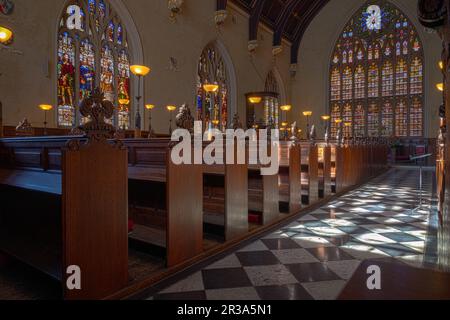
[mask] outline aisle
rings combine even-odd
[[[356,190],[347,194],[269,235],[211,265],[162,291],[149,299],[222,299],[226,300],[289,299],[336,299],[361,262],[366,259],[378,259],[389,260],[418,267],[433,267],[436,262],[436,216],[429,209],[432,190],[433,172],[424,172],[424,197],[426,210],[411,212],[418,202],[418,170],[392,169],[391,171]]]

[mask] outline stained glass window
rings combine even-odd
[[[408,133],[408,122],[407,107],[404,100],[400,100],[397,105],[396,108],[396,114],[395,118],[396,128],[396,136],[401,137],[407,137]]]
[[[343,74],[342,78],[343,86],[343,92],[342,94],[343,100],[351,100],[353,97],[353,76],[352,71],[350,67],[346,67]]]
[[[382,114],[382,120],[381,127],[382,133],[381,131],[382,136],[386,137],[390,137],[393,136],[394,130],[393,123],[394,125],[394,118],[393,107],[391,103],[391,101],[384,101],[383,105]]]
[[[226,66],[224,61],[217,48],[213,45],[209,45],[202,52],[198,65],[197,88],[197,120],[202,121],[206,124],[218,129],[225,130],[228,126],[229,119],[228,110],[229,91]],[[203,84],[216,84],[219,86],[219,90],[215,92],[213,97],[214,101],[212,104],[210,100],[210,95],[205,92],[203,88]]]
[[[341,75],[338,69],[336,68],[332,71],[331,78],[331,100],[333,101],[340,100],[341,88]]]
[[[423,136],[423,117],[422,100],[418,98],[414,98],[411,105],[410,112],[410,136],[413,137],[419,137]]]
[[[353,136],[352,129],[353,114],[352,113],[352,107],[350,104],[346,104],[343,109],[342,118],[344,125],[345,123],[344,130],[344,136],[347,137],[351,137]]]
[[[375,137],[379,136],[379,110],[378,106],[374,103],[369,106],[368,111],[368,133],[369,137]]]
[[[331,135],[334,139],[337,135],[338,125],[336,124],[336,120],[341,119],[341,115],[340,106],[336,104],[334,105],[333,105],[331,113]]]
[[[355,137],[364,137],[365,135],[365,121],[366,123],[365,116],[365,110],[363,105],[359,104],[358,104],[355,109],[353,120],[354,132]]]
[[[336,105],[344,106],[349,104],[353,111],[353,133],[359,136],[363,135],[378,136],[418,137],[423,136],[423,90],[424,86],[423,69],[423,47],[414,26],[406,16],[396,6],[385,0],[374,0],[367,3],[359,9],[347,24],[337,42],[331,58],[330,79],[330,107],[332,113]]]
[[[78,111],[78,106],[81,100],[90,95],[95,86],[99,86],[105,94],[105,98],[111,101],[116,107],[114,119],[114,125],[129,129],[130,125],[130,109],[131,101],[129,65],[129,51],[126,31],[121,23],[120,19],[106,0],[76,0],[71,2],[63,12],[60,22],[58,41],[58,106],[57,110],[58,116],[58,125],[62,127],[72,127],[87,120],[82,118]],[[80,82],[75,86],[76,78]]]
[[[365,97],[366,86],[365,85],[365,73],[364,68],[361,64],[356,67],[354,79],[355,77],[355,99],[364,99]],[[340,99],[336,99],[334,100],[338,100]],[[338,75],[339,77],[339,72]]]

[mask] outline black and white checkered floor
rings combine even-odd
[[[437,223],[434,211],[430,209],[432,201],[432,172],[424,172],[424,209],[412,211],[417,205],[419,200],[419,170],[393,169],[389,173],[382,176],[286,226],[276,232],[254,242],[247,247],[233,253],[222,260],[212,264],[160,292],[151,298],[156,300],[177,299],[241,300],[336,299],[361,262],[366,259],[387,259],[420,267],[433,267],[436,261],[436,233]]]

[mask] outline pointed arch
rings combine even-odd
[[[422,137],[424,132],[423,92],[424,82],[423,72],[424,68],[423,47],[416,28],[410,20],[398,7],[386,0],[375,0],[367,2],[355,12],[345,25],[332,51],[330,59],[330,76],[329,91],[330,113],[336,105],[344,105],[349,104],[353,106],[354,113],[352,121],[355,134],[359,135],[365,130],[368,135],[377,136]],[[367,121],[367,130],[363,129],[366,125],[355,123],[358,121]],[[405,117],[410,111],[414,111],[414,117]],[[341,87],[336,85],[341,78]],[[398,109],[402,114],[396,115]],[[361,74],[363,69],[366,78]]]
[[[196,103],[197,119],[202,121],[206,124],[212,125],[223,130],[229,126],[233,117],[237,112],[237,96],[236,92],[237,88],[235,71],[231,57],[226,48],[220,40],[216,40],[207,44],[200,55],[197,71],[196,88]],[[203,87],[204,83],[213,83],[219,86],[218,90],[215,94],[215,99],[213,111],[207,107],[211,105],[210,96],[205,91]]]
[[[78,112],[79,101],[89,95],[94,87],[100,86],[105,93],[105,97],[118,106],[114,118],[114,124],[118,127],[130,128],[132,121],[132,112],[134,105],[133,97],[137,95],[137,81],[130,77],[129,65],[133,63],[143,64],[143,52],[140,38],[133,20],[121,0],[68,0],[63,2],[57,22],[56,31],[55,51],[57,82],[56,107],[58,127],[73,127],[85,121]],[[143,92],[143,82],[140,88]]]

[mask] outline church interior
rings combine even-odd
[[[447,1],[423,0],[0,0],[0,300],[385,300],[450,299],[450,183],[446,126],[450,119],[450,92],[445,82],[450,75],[450,9]],[[238,140],[243,133],[242,143],[223,150],[218,147]]]

